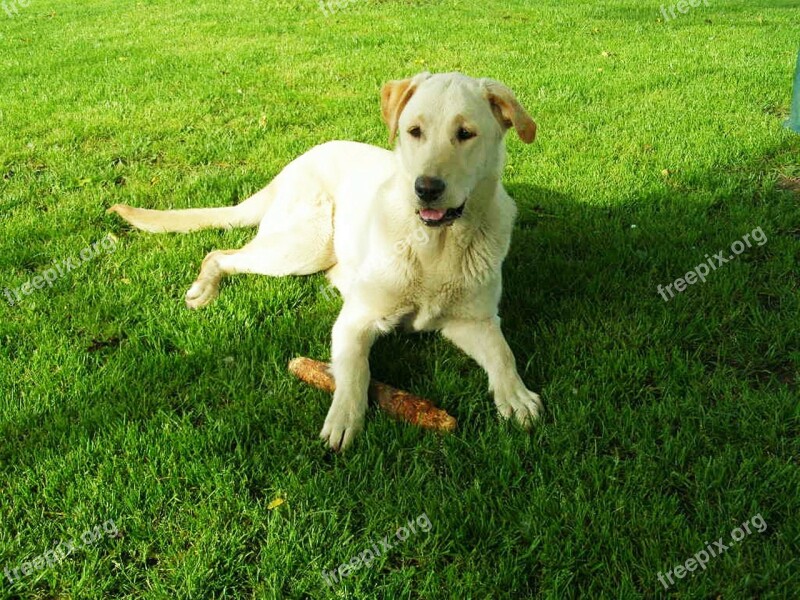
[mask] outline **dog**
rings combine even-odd
[[[118,205],[109,208],[138,229],[153,232],[187,232],[204,228],[260,227],[254,239],[239,250],[212,251],[205,257],[198,277],[186,294],[187,307],[200,308],[215,299],[222,276],[241,273],[275,276],[306,275],[324,271],[344,299],[332,332],[332,371],[337,387],[320,436],[335,452],[347,448],[364,425],[370,376],[368,354],[377,336],[402,326],[413,331],[438,331],[485,369],[499,414],[529,428],[542,410],[541,398],[526,387],[517,371],[515,358],[501,330],[498,309],[501,292],[501,267],[509,249],[517,207],[500,182],[505,160],[505,135],[512,127],[524,143],[534,142],[537,126],[508,87],[492,79],[474,79],[458,73],[425,74],[386,83],[381,90],[381,111],[394,151],[355,142],[335,141],[316,146],[290,163],[262,190],[234,207],[157,211]]]

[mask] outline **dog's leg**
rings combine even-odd
[[[323,235],[312,242],[309,240],[302,249],[298,247],[297,239],[290,239],[285,235],[276,235],[268,239],[258,237],[240,250],[213,251],[206,256],[197,279],[187,292],[185,298],[188,308],[199,308],[208,304],[217,297],[220,280],[223,276],[243,273],[275,276],[296,275],[307,275],[328,269],[336,263],[331,239]]]
[[[518,373],[514,356],[500,328],[499,318],[480,320],[460,320],[447,322],[441,333],[475,360],[488,374],[490,388],[494,393],[495,404],[501,416],[506,419],[511,417],[527,428],[537,419],[542,408],[542,404],[538,395],[526,388]]]
[[[367,396],[370,377],[369,352],[378,332],[374,320],[350,303],[346,302],[334,326],[332,336],[332,370],[336,384],[336,390],[320,436],[335,451],[343,450],[352,443],[353,439],[363,427],[367,404]]]

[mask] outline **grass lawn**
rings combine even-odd
[[[0,7],[0,279],[0,598],[267,598],[795,598],[800,592],[800,375],[800,137],[785,128],[798,49],[799,5],[791,0],[715,1],[664,21],[660,0],[577,1],[349,0],[326,16],[314,0],[55,1],[7,0]],[[442,437],[392,421],[372,407],[365,431],[347,454],[332,455],[317,438],[331,398],[292,379],[285,366],[294,355],[328,358],[330,331],[341,301],[319,293],[324,277],[277,279],[240,276],[227,281],[216,304],[199,312],[185,310],[182,299],[208,250],[242,246],[254,233],[248,230],[155,236],[132,231],[104,209],[117,202],[159,208],[232,205],[260,188],[297,154],[331,138],[387,144],[377,100],[380,84],[421,71],[457,71],[499,79],[512,87],[539,124],[539,139],[528,147],[509,134],[505,181],[521,210],[504,272],[503,323],[524,380],[545,399],[545,416],[530,434],[498,420],[480,368],[438,336],[390,335],[372,349],[372,375],[440,403],[460,421],[457,433]],[[733,243],[742,253],[667,300],[658,292],[721,251],[728,257]],[[321,575],[376,545],[382,554],[330,587]],[[12,305],[15,291],[56,264],[65,272]],[[719,540],[729,549],[693,570],[687,561]],[[378,542],[412,520],[417,530],[388,550]],[[67,557],[55,552],[74,537],[77,545]]]

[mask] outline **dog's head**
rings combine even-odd
[[[457,73],[437,74],[422,73],[412,78],[387,82],[382,89],[382,116],[388,127],[391,141],[396,139],[399,156],[408,181],[409,196],[423,222],[431,227],[450,223],[461,216],[467,201],[480,183],[500,180],[505,156],[503,140],[506,132],[513,126],[524,143],[532,143],[536,134],[536,125],[508,87],[491,79],[474,79]]]

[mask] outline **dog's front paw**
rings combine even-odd
[[[505,419],[509,419],[513,417],[520,425],[527,429],[531,427],[534,421],[538,419],[543,407],[541,399],[539,395],[527,389],[523,385],[504,393],[498,392],[495,393],[495,401],[499,414]]]
[[[338,452],[343,450],[350,446],[357,434],[363,429],[366,409],[366,402],[346,402],[335,397],[330,409],[319,437],[324,440],[331,449]]]
[[[212,280],[204,279],[198,279],[187,292],[185,296],[185,301],[188,308],[193,309],[197,309],[205,306],[211,303],[218,295],[218,284]]]

